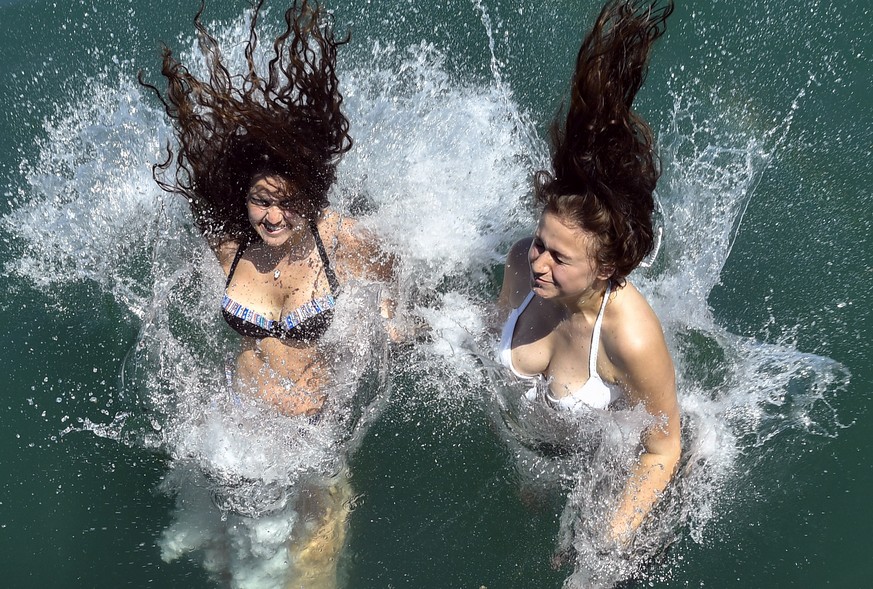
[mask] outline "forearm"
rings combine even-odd
[[[382,324],[389,339],[395,343],[400,343],[411,339],[407,326],[401,323],[396,313],[396,300],[394,294],[387,291],[384,287],[380,295],[379,311],[382,319]]]
[[[628,545],[634,534],[661,496],[674,475],[679,456],[678,451],[670,454],[655,454],[644,452],[633,469],[622,494],[616,511],[612,519],[609,532],[611,540],[622,546]]]

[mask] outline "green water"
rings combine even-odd
[[[698,539],[683,531],[652,581],[662,587],[868,587],[873,569],[868,553],[873,475],[865,450],[873,432],[868,405],[873,383],[870,343],[873,284],[871,225],[873,126],[871,8],[858,0],[809,3],[787,0],[681,2],[657,50],[638,106],[657,130],[666,130],[677,95],[690,104],[698,122],[712,121],[717,132],[766,138],[798,104],[784,138],[769,140],[773,156],[749,202],[733,248],[708,301],[717,322],[731,333],[769,343],[790,342],[794,348],[836,360],[851,372],[849,384],[824,392],[837,417],[819,405],[814,414],[825,426],[787,429],[763,445],[746,444],[714,517]],[[0,278],[5,409],[0,413],[0,490],[0,567],[8,587],[210,587],[206,575],[194,561],[162,562],[155,541],[171,520],[172,500],[154,489],[167,470],[167,457],[136,445],[79,432],[60,435],[79,417],[107,423],[120,403],[119,368],[140,331],[140,321],[88,280],[40,285],[7,270]],[[570,571],[550,568],[562,498],[531,506],[519,492],[510,457],[474,396],[459,404],[440,400],[426,382],[398,378],[393,399],[352,461],[354,488],[362,496],[352,516],[346,567],[347,587],[517,588],[559,587]],[[142,69],[155,75],[159,43],[188,35],[195,2],[57,2],[0,0],[0,180],[3,214],[21,207],[31,193],[19,164],[39,158],[44,120],[89,98],[78,94],[86,79],[106,71],[111,84]],[[580,38],[599,5],[591,2],[512,3],[482,2],[493,24],[502,81],[541,131],[556,106]],[[446,55],[446,70],[458,86],[487,83],[493,76],[481,14],[474,2],[457,0],[425,6],[415,2],[336,2],[337,23],[348,24],[354,36],[346,58],[348,67],[366,64],[373,39],[403,47],[432,43]],[[27,245],[7,231],[0,235],[5,260],[20,258]],[[228,1],[209,5],[209,16],[225,20],[240,14],[245,4]],[[707,373],[704,349],[696,369]]]

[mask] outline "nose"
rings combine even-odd
[[[280,207],[276,205],[272,205],[266,209],[265,215],[265,219],[270,223],[277,224],[281,222],[284,218],[284,211]]]
[[[531,271],[535,274],[543,274],[547,273],[549,265],[548,266],[549,257],[547,252],[539,250],[536,246],[531,246],[529,253],[529,260]]]

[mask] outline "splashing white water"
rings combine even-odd
[[[499,60],[491,60],[496,82],[487,86],[458,82],[444,71],[442,54],[427,43],[403,49],[375,44],[363,65],[346,68],[341,75],[356,144],[341,165],[334,203],[375,232],[398,257],[400,307],[427,320],[432,341],[415,345],[414,355],[421,377],[447,398],[465,399],[490,389],[514,422],[506,442],[518,450],[519,468],[538,480],[570,488],[558,544],[578,556],[567,587],[606,585],[634,574],[673,541],[679,528],[701,543],[725,499],[721,492],[739,457],[792,429],[803,433],[832,435],[840,426],[827,404],[849,375],[836,362],[796,350],[789,341],[767,344],[733,335],[715,323],[707,299],[727,258],[743,211],[784,132],[784,127],[751,138],[724,119],[703,124],[694,104],[678,103],[667,131],[660,133],[664,171],[660,191],[667,231],[663,250],[653,269],[634,278],[662,319],[676,363],[684,424],[684,463],[673,489],[638,540],[637,553],[627,560],[602,551],[597,536],[634,449],[627,441],[647,423],[636,414],[595,413],[583,428],[552,415],[518,413],[504,375],[489,368],[486,279],[515,238],[532,227],[533,213],[527,206],[530,170],[545,166],[545,150],[499,73]],[[228,395],[223,362],[236,343],[221,327],[216,306],[223,278],[210,253],[193,230],[183,202],[156,189],[149,170],[170,130],[136,85],[102,76],[81,91],[88,100],[47,120],[39,160],[21,167],[28,183],[2,226],[24,246],[6,268],[43,289],[54,290],[86,279],[98,284],[143,325],[141,335],[125,367],[127,406],[115,409],[112,427],[82,422],[81,429],[154,447],[173,458],[165,490],[179,496],[177,518],[160,543],[166,559],[197,552],[215,574],[230,571],[242,586],[271,587],[286,573],[281,539],[297,522],[295,489],[342,469],[342,453],[360,441],[363,424],[377,417],[379,404],[356,401],[359,396],[387,396],[380,351],[370,349],[377,326],[363,318],[374,294],[370,284],[345,297],[330,333],[350,383],[331,392],[335,408],[318,424],[272,416],[256,405],[236,405]],[[547,457],[534,447],[550,432],[564,442],[569,433],[589,453]],[[236,41],[248,30],[244,18],[217,33],[220,41]],[[235,547],[232,553],[217,551],[222,542]],[[232,50],[225,55],[236,64],[241,58]],[[192,49],[182,59],[194,63]]]
[[[530,147],[522,129],[512,122],[512,112],[496,88],[458,85],[442,69],[443,58],[431,45],[424,44],[399,51],[392,45],[373,47],[372,63],[343,77],[357,147],[340,165],[340,193],[364,199],[375,212],[362,218],[386,241],[393,251],[401,252],[402,276],[412,276],[421,289],[434,289],[448,277],[474,282],[485,268],[501,259],[510,231],[530,219],[530,213],[521,206],[521,198],[528,192]]]
[[[136,346],[125,361],[122,377],[124,403],[112,410],[108,425],[81,418],[77,429],[152,448],[170,456],[170,471],[161,489],[177,497],[175,520],[159,542],[166,560],[195,555],[210,573],[231,578],[235,587],[278,587],[289,574],[286,539],[300,523],[301,492],[343,470],[345,456],[359,444],[367,423],[376,418],[388,394],[378,320],[369,310],[378,296],[374,285],[347,285],[324,344],[333,346],[341,384],[330,391],[330,402],[318,423],[277,416],[255,403],[234,398],[225,376],[225,361],[237,342],[221,325],[216,305],[224,277],[194,229],[183,201],[159,191],[151,178],[150,163],[161,159],[160,147],[171,133],[162,114],[145,99],[146,92],[128,81],[112,83],[103,75],[81,90],[89,99],[48,120],[38,163],[22,165],[28,183],[12,213],[3,219],[4,228],[23,246],[6,269],[51,293],[86,280],[98,285],[143,326]],[[442,68],[442,56],[429,46],[400,51],[374,46],[374,63],[350,71],[342,78],[357,145],[341,165],[334,203],[342,212],[353,212],[398,255],[399,306],[431,320],[435,337],[426,354],[436,353],[457,369],[470,338],[482,330],[479,308],[469,296],[511,240],[511,229],[530,217],[519,204],[527,188],[527,140],[508,115],[507,103],[495,89],[453,84]],[[238,42],[248,27],[247,15],[216,32],[230,63],[243,63]],[[198,64],[193,44],[181,57],[184,63]],[[468,286],[455,293],[445,281],[458,279]]]

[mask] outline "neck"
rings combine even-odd
[[[608,281],[598,281],[589,289],[577,296],[571,297],[560,301],[570,315],[575,315],[579,314],[586,315],[598,315],[608,285]]]
[[[283,254],[283,258],[286,258],[292,261],[303,259],[309,256],[309,255],[315,247],[315,240],[312,234],[307,230],[296,240],[290,240],[277,249],[281,250]]]
[[[309,256],[315,247],[315,240],[313,235],[307,229],[292,237],[280,246],[271,246],[261,242],[261,249],[263,257],[266,263],[272,266],[278,266],[284,261],[293,262],[305,259]]]

